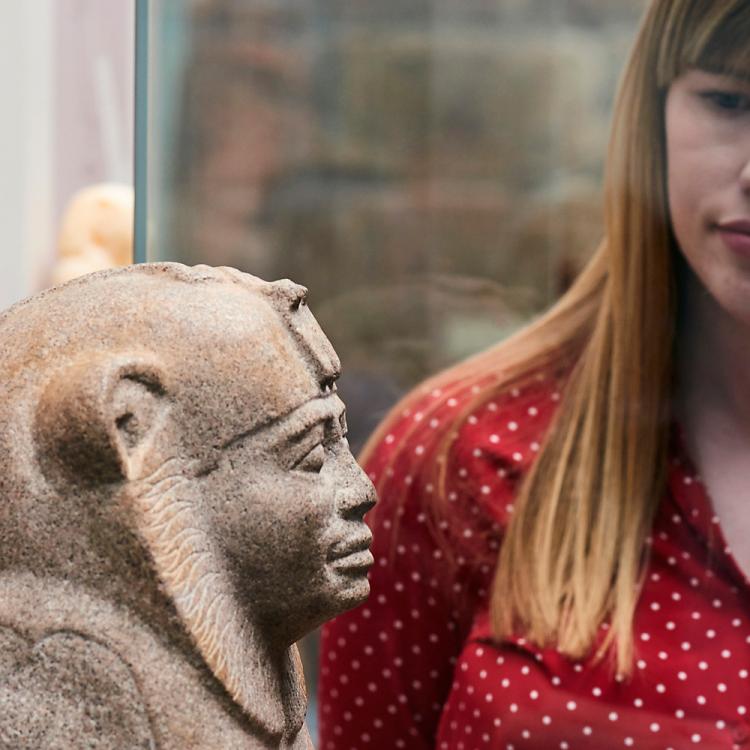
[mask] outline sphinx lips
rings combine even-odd
[[[334,559],[331,564],[335,569],[342,570],[349,570],[356,571],[370,568],[374,562],[374,558],[369,549],[365,549],[358,552],[351,553],[345,556]]]
[[[373,556],[369,549],[372,539],[372,535],[369,531],[366,535],[354,540],[344,542],[334,546],[331,550],[329,557],[329,561],[335,568],[362,568],[371,566],[374,561]]]

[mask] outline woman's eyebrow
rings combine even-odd
[[[698,66],[698,70],[708,74],[720,76],[730,79],[738,83],[746,86],[750,86],[750,71],[745,72],[724,67],[720,65],[709,65]]]

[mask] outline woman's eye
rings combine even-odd
[[[293,466],[293,469],[313,473],[319,473],[321,470],[325,461],[326,455],[324,445],[318,444]]]
[[[701,96],[713,106],[719,110],[730,113],[745,111],[750,110],[750,96],[735,92],[717,90],[704,92]]]

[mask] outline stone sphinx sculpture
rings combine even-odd
[[[367,597],[370,533],[362,518],[376,498],[371,484],[354,460],[346,444],[344,407],[334,391],[340,362],[305,304],[305,289],[287,281],[267,283],[231,269],[155,264],[91,274],[17,304],[0,317],[0,738],[2,750],[72,750],[96,748],[179,750],[312,747],[304,722],[306,700],[296,640],[327,619]]]

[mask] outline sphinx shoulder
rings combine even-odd
[[[50,632],[33,643],[18,630],[8,627],[0,627],[0,738],[0,750],[75,750],[86,748],[101,750],[152,750],[156,747],[144,701],[132,671],[122,658],[110,648],[90,637],[73,631]]]

